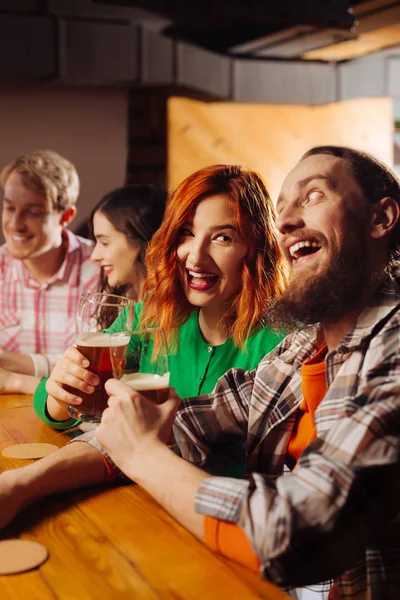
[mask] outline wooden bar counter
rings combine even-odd
[[[15,521],[0,533],[0,539],[18,538],[41,542],[49,551],[49,559],[37,569],[18,575],[0,576],[0,600],[106,600],[110,599],[233,600],[261,599],[278,600],[289,597],[271,583],[259,581],[258,577],[235,563],[216,555],[178,524],[140,487],[132,484],[120,486],[100,486],[47,498],[24,510]],[[64,446],[77,432],[57,432],[44,425],[34,413],[29,395],[2,395],[0,399],[0,451],[11,444],[30,442],[45,442]],[[0,471],[25,465],[30,461],[5,458],[0,453]]]

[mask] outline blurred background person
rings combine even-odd
[[[76,204],[79,193],[79,177],[73,164],[54,151],[44,150],[20,156],[1,170],[0,183],[3,190],[2,225],[5,242],[0,248],[0,368],[0,391],[17,391],[13,389],[7,390],[7,385],[19,379],[22,391],[32,391],[31,380],[24,375],[42,377],[50,372],[58,357],[73,340],[75,315],[81,293],[97,289],[100,268],[89,259],[93,248],[92,242],[75,235],[67,229],[76,214]],[[22,376],[15,379],[13,372]]]
[[[101,266],[100,287],[101,291],[126,296],[136,301],[141,299],[146,274],[145,261],[145,256],[148,245],[155,231],[160,227],[164,214],[168,193],[164,190],[151,185],[139,184],[133,184],[116,189],[104,196],[94,209],[89,222],[89,231],[95,242],[95,247],[91,256],[92,260]],[[112,323],[103,322],[103,329]]]

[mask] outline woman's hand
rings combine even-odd
[[[104,385],[109,396],[108,407],[103,413],[101,423],[96,432],[96,438],[105,448],[116,465],[130,478],[138,482],[149,467],[148,460],[153,449],[166,444],[170,436],[176,412],[180,403],[180,399],[171,387],[168,400],[163,405],[157,405],[127,385],[115,379],[111,379]]]
[[[68,404],[79,405],[82,401],[80,397],[67,391],[63,386],[69,386],[83,392],[92,393],[99,382],[98,376],[88,370],[89,362],[75,347],[69,347],[61,358],[59,358],[46,384],[46,389],[49,395],[47,401],[47,410],[50,416],[55,420],[69,419]]]

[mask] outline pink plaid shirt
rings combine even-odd
[[[99,267],[89,259],[93,248],[93,242],[77,236],[68,230],[63,230],[63,236],[67,236],[68,244],[66,256],[58,272],[44,284],[40,285],[30,274],[21,260],[15,259],[8,253],[6,243],[0,247],[0,347],[5,351],[24,353],[30,355],[34,363],[35,375],[41,377],[49,374],[57,359],[67,347],[75,343],[75,315],[80,297],[83,292],[98,290]]]

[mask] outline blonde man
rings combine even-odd
[[[99,275],[98,267],[91,262],[92,243],[73,234],[67,228],[76,215],[76,203],[79,192],[79,177],[73,164],[54,151],[45,150],[18,157],[4,168],[0,175],[0,184],[3,189],[2,226],[6,244],[0,247],[0,365],[0,392],[33,392],[40,377],[49,374],[58,356],[73,342],[75,313],[80,296],[83,292],[96,289]]]

